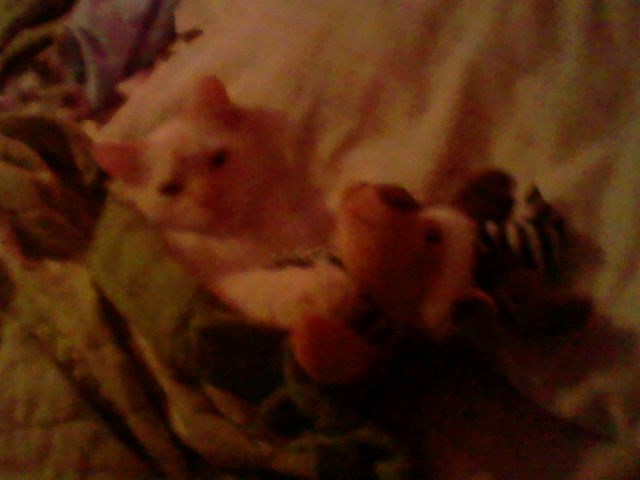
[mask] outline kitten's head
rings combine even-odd
[[[241,108],[231,102],[221,82],[215,77],[205,77],[199,83],[193,96],[182,112],[159,126],[143,140],[134,142],[103,142],[95,144],[94,151],[96,161],[113,179],[111,186],[115,194],[131,203],[152,222],[165,229],[225,233],[245,226],[257,209],[268,185],[279,172],[280,156],[260,124],[251,116],[251,112]]]

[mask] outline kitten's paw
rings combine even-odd
[[[356,306],[359,295],[357,288],[348,275],[335,265],[321,262],[311,267],[299,267],[293,266],[275,270],[271,269],[256,269],[226,276],[209,286],[210,290],[221,297],[225,302],[245,315],[254,322],[288,330],[296,320],[307,313],[344,319]]]
[[[294,321],[304,315],[314,315],[328,318],[345,319],[352,315],[360,301],[360,293],[351,277],[343,270],[335,265],[322,261],[306,271],[306,275],[300,278],[301,282],[290,285],[291,289],[283,305],[283,313]]]

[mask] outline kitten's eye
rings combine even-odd
[[[175,196],[181,193],[184,189],[183,185],[175,181],[168,181],[160,186],[158,189],[159,193],[164,196]]]
[[[209,169],[212,170],[219,168],[224,165],[227,161],[229,156],[227,150],[220,150],[211,156],[209,160]]]

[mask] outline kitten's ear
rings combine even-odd
[[[240,111],[231,101],[224,85],[216,76],[210,75],[202,78],[198,81],[195,92],[187,109],[188,113],[197,117],[208,119],[213,119],[222,122],[223,124],[231,126],[240,120]]]
[[[103,142],[94,144],[93,149],[94,158],[97,164],[111,176],[120,180],[128,184],[139,184],[143,182],[146,174],[146,169],[142,162],[141,145],[131,142]]]

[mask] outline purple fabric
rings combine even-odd
[[[149,65],[157,55],[165,49],[175,39],[174,16],[177,0],[80,0],[74,9],[68,22],[69,35],[67,52],[69,64],[75,65],[83,71],[86,97],[92,109],[99,109],[112,97],[116,84],[136,71]]]

